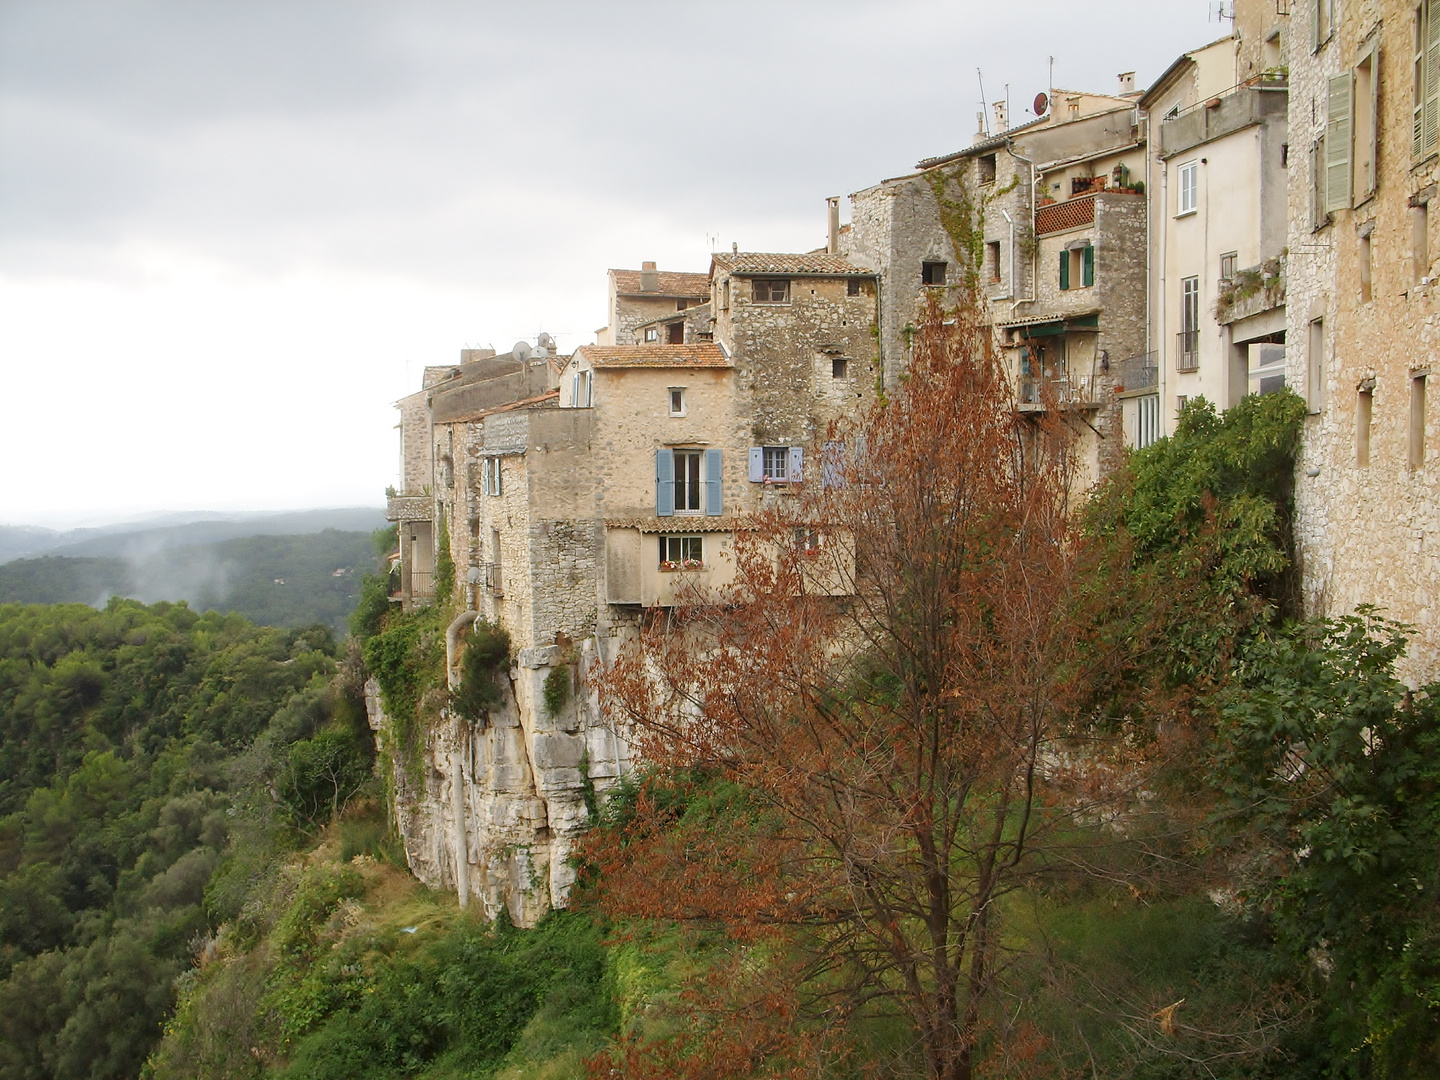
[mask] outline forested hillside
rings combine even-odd
[[[370,534],[327,530],[309,534],[252,536],[199,545],[156,547],[123,557],[50,555],[0,564],[0,603],[82,603],[100,607],[113,595],[146,600],[185,600],[193,609],[236,612],[261,625],[296,627],[320,622],[340,637],[357,602],[361,577],[374,568],[375,554]]]

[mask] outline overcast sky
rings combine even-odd
[[[0,452],[8,468],[0,522],[71,526],[157,512],[380,504],[397,471],[393,400],[418,385],[421,366],[453,362],[464,345],[509,346],[546,329],[567,352],[604,323],[605,269],[656,258],[662,269],[706,270],[711,249],[806,250],[824,242],[824,203],[969,143],[980,99],[978,66],[990,101],[1009,95],[1014,123],[1046,84],[1052,55],[1056,86],[1110,92],[1125,69],[1146,86],[1180,53],[1228,32],[1210,17],[1213,0],[913,0],[434,2],[423,0],[0,0]]]

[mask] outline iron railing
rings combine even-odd
[[[1194,330],[1180,331],[1177,335],[1176,368],[1177,372],[1192,372],[1198,370],[1199,364],[1199,330]]]

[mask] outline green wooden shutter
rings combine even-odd
[[[1069,275],[1069,252],[1062,249],[1059,255],[1060,262],[1059,267],[1059,287],[1062,291],[1070,289]]]
[[[1322,9],[1327,0],[1312,0],[1311,6],[1312,40],[1312,52],[1318,51],[1322,41]]]
[[[1427,0],[1425,16],[1425,48],[1422,67],[1423,97],[1421,141],[1421,157],[1437,150],[1440,133],[1440,0]]]
[[[658,449],[656,453],[656,494],[657,516],[674,516],[674,452],[669,449]]]
[[[722,452],[718,447],[705,450],[705,513],[709,516],[718,516],[722,514]]]
[[[1348,71],[1329,79],[1328,94],[1328,118],[1325,143],[1325,207],[1327,212],[1350,207],[1352,190],[1352,151],[1353,75]]]
[[[1093,286],[1095,282],[1095,249],[1093,245],[1087,245],[1083,250],[1083,284],[1087,287]]]

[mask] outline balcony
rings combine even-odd
[[[1176,371],[1183,373],[1197,371],[1199,366],[1199,330],[1189,330],[1177,332],[1176,363]]]
[[[435,593],[434,574],[432,570],[421,570],[411,569],[409,573],[410,585],[410,596],[415,601],[432,599]]]
[[[1288,96],[1283,79],[1268,79],[1260,85],[1241,86],[1221,95],[1196,104],[1185,111],[1161,122],[1161,158],[1168,158],[1264,121],[1269,116],[1285,117]]]
[[[1287,260],[1283,257],[1276,257],[1256,266],[1237,271],[1233,276],[1219,281],[1216,309],[1217,321],[1224,326],[1281,306],[1285,303],[1287,283]]]
[[[1091,194],[1075,197],[1062,202],[1041,206],[1036,209],[1035,230],[1036,234],[1064,231],[1092,224],[1095,218],[1095,203],[1098,191]]]
[[[1158,353],[1149,352],[1126,359],[1112,365],[1111,376],[1117,394],[1130,393],[1151,390],[1158,386]]]
[[[1022,375],[1019,384],[1019,409],[1023,412],[1042,411],[1051,404],[1064,408],[1099,408],[1098,388],[1091,376],[1066,373],[1042,378],[1030,375]]]
[[[386,519],[390,521],[431,521],[434,510],[434,499],[428,495],[392,495],[387,497]]]

